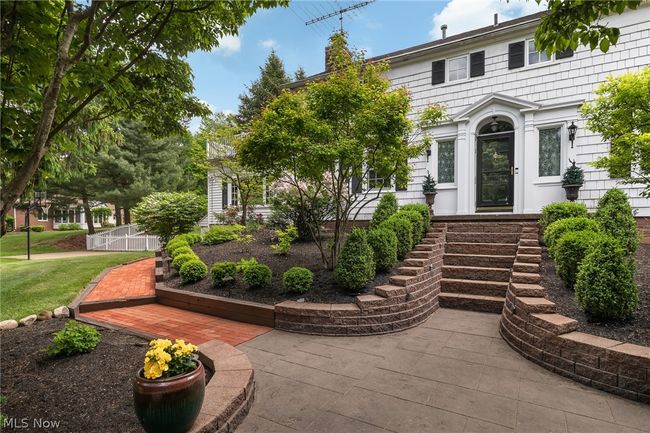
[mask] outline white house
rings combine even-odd
[[[406,190],[395,191],[400,204],[425,201],[420,186],[428,170],[439,183],[435,207],[435,215],[516,214],[538,213],[545,204],[566,199],[560,179],[571,158],[585,171],[585,181],[578,199],[593,209],[599,197],[609,188],[618,187],[627,193],[638,216],[650,216],[650,200],[640,197],[641,188],[622,184],[608,177],[607,172],[593,167],[589,164],[608,152],[609,146],[600,136],[586,129],[578,111],[581,104],[592,99],[595,88],[609,76],[637,70],[650,64],[650,7],[646,2],[636,10],[607,18],[608,25],[620,28],[621,33],[617,44],[606,53],[584,47],[550,56],[535,51],[533,36],[542,14],[532,15],[452,36],[369,59],[390,61],[391,69],[387,74],[394,87],[406,87],[411,94],[413,115],[429,104],[445,104],[450,119],[428,131],[434,142],[428,155],[410,161],[414,170]],[[223,185],[213,171],[208,179],[209,223],[215,223],[212,214],[237,201],[237,192],[229,185]],[[574,142],[569,141],[568,126],[573,123],[578,127]],[[360,218],[368,220],[377,201],[366,207]],[[318,79],[324,73],[306,79]],[[298,82],[289,86],[296,87],[304,83]],[[366,188],[373,182],[365,179]],[[264,206],[258,211],[269,212]]]

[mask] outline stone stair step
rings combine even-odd
[[[520,283],[537,284],[541,281],[541,277],[539,273],[512,272],[511,281],[515,283]]]
[[[539,241],[536,239],[520,239],[519,245],[522,246],[529,246],[534,247],[539,246]]]
[[[505,298],[501,297],[452,293],[439,293],[439,302],[441,307],[446,308],[460,309],[467,310],[501,314],[505,300]]]
[[[515,305],[519,308],[530,314],[537,313],[555,313],[555,303],[544,298],[534,297],[517,297],[515,301]]]
[[[535,254],[517,254],[516,257],[516,262],[535,263],[541,263],[541,255]]]
[[[375,294],[380,297],[387,298],[406,295],[408,293],[404,287],[391,285],[382,285],[375,287]]]
[[[355,303],[362,309],[371,308],[385,305],[387,301],[386,297],[375,295],[367,294],[369,295],[360,295],[356,296]]]
[[[409,259],[405,259],[403,263],[407,266],[416,267],[423,267],[427,265],[429,261],[429,259],[411,258],[407,258]]]
[[[479,232],[502,233],[520,233],[523,227],[519,224],[513,223],[506,223],[486,222],[484,223],[449,223],[447,226],[449,232]]]
[[[520,236],[520,239],[525,240],[538,240],[539,236],[537,232],[522,232]]]
[[[509,283],[498,281],[484,281],[444,278],[441,281],[441,291],[447,293],[456,293],[480,295],[502,297],[504,297],[507,291]]]
[[[551,313],[543,313],[539,314],[531,314],[530,317],[533,324],[554,333],[558,335],[576,331],[578,327],[578,322],[571,318],[559,314]]]
[[[404,266],[398,268],[397,271],[399,275],[414,276],[416,276],[421,274],[426,270],[422,267],[416,267]]]
[[[515,257],[512,255],[486,255],[468,254],[446,253],[443,260],[445,265],[472,266],[493,267],[508,268],[512,267]]]
[[[415,245],[414,250],[419,251],[432,251],[436,249],[435,245],[429,244],[424,244],[420,243],[422,244]]]
[[[443,265],[442,272],[443,278],[448,278],[474,280],[505,281],[504,282],[509,281],[511,272],[510,269],[504,268],[483,267],[461,266]]]
[[[442,237],[430,238],[426,238],[426,237],[421,240],[421,244],[432,245],[438,244],[441,243],[444,238],[441,236]]]
[[[427,259],[429,258],[434,254],[430,251],[419,251],[416,250],[412,251],[407,254],[407,258],[412,258]]]
[[[532,284],[511,282],[511,287],[513,291],[516,296],[533,297],[544,297],[545,293],[545,288],[538,284]]]
[[[391,285],[393,285],[405,287],[410,283],[416,280],[417,278],[416,276],[406,275],[394,275],[389,277],[389,281]]]
[[[520,246],[517,251],[520,254],[522,254],[541,255],[541,247],[537,246],[538,247],[530,246]]]
[[[539,273],[539,264],[535,263],[515,262],[512,268],[514,272],[527,273]]]
[[[445,253],[471,254],[492,255],[509,254],[513,255],[517,253],[517,243],[485,243],[463,242],[447,242],[445,245]]]
[[[447,232],[446,239],[447,242],[460,242],[483,243],[517,243],[519,240],[519,233],[501,233],[479,232]]]

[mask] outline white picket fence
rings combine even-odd
[[[110,230],[86,236],[86,244],[87,250],[102,251],[150,251],[159,249],[161,245],[160,240],[158,236],[144,234],[144,232],[140,230],[136,224],[131,224],[120,226]]]

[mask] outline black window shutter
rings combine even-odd
[[[357,176],[353,176],[351,179],[351,189],[353,194],[361,193],[362,191],[361,178]]]
[[[523,67],[525,63],[525,41],[518,42],[509,44],[508,61],[508,68],[513,69]]]
[[[222,179],[222,209],[224,209],[224,210],[228,208],[228,183]]]
[[[556,59],[560,59],[572,57],[574,53],[572,49],[570,48],[565,49],[567,50],[562,51],[558,51],[556,54]]]
[[[432,62],[432,85],[440,84],[445,82],[445,60],[440,60]]]
[[[485,74],[485,51],[481,51],[470,54],[470,77],[474,77],[481,76]]]

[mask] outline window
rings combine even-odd
[[[236,184],[231,184],[231,189],[230,187],[231,195],[231,206],[238,206],[238,188]]]
[[[228,183],[224,181],[222,181],[222,189],[221,193],[222,203],[222,209],[224,210],[228,208]]]
[[[390,187],[391,183],[390,178],[381,177],[377,171],[373,169],[368,169],[368,183],[370,189],[377,188],[382,188]]]
[[[438,142],[438,183],[455,183],[455,143],[454,139],[449,141],[444,141]]]
[[[560,176],[561,166],[561,128],[559,127],[539,129],[539,165],[538,169],[539,177],[556,176]]]
[[[528,64],[530,65],[548,61],[551,60],[546,54],[545,52],[536,51],[535,44],[535,40],[527,40],[528,50]]]
[[[468,75],[467,66],[467,56],[457,58],[449,60],[449,82],[459,80],[466,79]]]
[[[42,207],[38,207],[37,210],[37,220],[40,221],[46,221],[48,220],[48,216],[47,211],[46,209]]]

